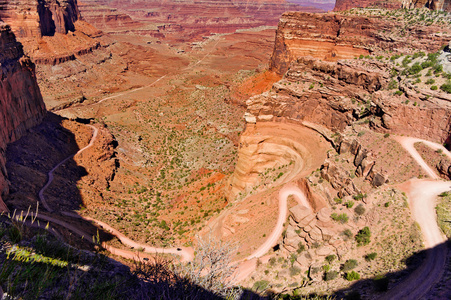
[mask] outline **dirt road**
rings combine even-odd
[[[409,198],[411,210],[414,218],[420,226],[423,235],[425,247],[428,250],[426,259],[419,268],[404,281],[393,288],[381,297],[381,299],[421,299],[442,276],[445,265],[447,250],[445,243],[447,239],[441,231],[437,224],[435,208],[437,195],[443,192],[451,190],[451,182],[439,181],[439,177],[432,168],[426,164],[414,147],[415,142],[421,142],[435,150],[441,149],[444,154],[451,158],[451,153],[441,145],[428,141],[415,138],[397,136],[393,138],[399,142],[411,155],[429,176],[436,180],[425,180],[413,179],[402,185],[402,187],[407,193]]]
[[[145,252],[149,253],[172,254],[178,255],[182,257],[182,261],[191,261],[194,256],[194,249],[185,247],[169,248],[162,248],[150,247],[144,244],[140,244],[133,241],[115,229],[103,222],[89,217],[84,217],[72,212],[60,212],[64,215],[75,218],[81,218],[87,221],[93,222],[108,231],[120,240],[123,244],[136,249],[141,249]],[[81,149],[76,153],[64,159],[48,172],[48,180],[44,187],[39,192],[39,199],[48,212],[52,212],[54,211],[48,204],[45,199],[44,193],[53,181],[54,177],[53,172],[70,159],[91,147],[92,147],[97,138],[98,133],[98,129],[91,125],[87,125],[93,129],[93,134],[89,144],[85,147]],[[31,214],[39,219],[45,220],[62,226],[80,236],[88,239],[92,239],[89,235],[78,228],[68,223],[52,217],[40,214]],[[108,245],[104,242],[102,242],[102,246],[109,251],[114,254],[125,258],[137,260],[142,260],[144,257],[149,259],[150,257],[144,254],[126,250],[118,249]]]

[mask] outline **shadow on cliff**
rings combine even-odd
[[[38,209],[39,191],[47,183],[49,171],[62,161],[74,154],[79,150],[74,134],[63,126],[64,118],[52,113],[48,112],[41,124],[33,128],[19,140],[8,145],[6,153],[7,161],[6,167],[10,184],[10,194],[6,197],[5,201],[11,212],[20,210],[25,211],[29,209],[33,212],[37,210],[49,216],[54,216],[80,229],[93,237],[99,236],[102,241],[110,241],[113,236],[92,224],[82,220],[63,216],[58,212],[63,211],[81,210],[85,206],[77,184],[88,172],[84,167],[77,165],[72,156],[54,172],[54,180],[44,192],[45,199],[54,212],[48,214],[41,202]],[[67,239],[70,235],[67,231],[59,229]],[[77,240],[72,235],[71,240]]]

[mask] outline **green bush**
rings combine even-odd
[[[437,90],[438,88],[438,87],[434,85],[435,86],[431,86],[430,89],[433,90]]]
[[[325,273],[324,278],[325,281],[329,281],[333,280],[337,278],[339,273],[336,271],[330,271]]]
[[[351,281],[358,280],[360,279],[360,275],[356,272],[354,271],[352,271],[346,274],[346,280]]]
[[[365,212],[365,207],[361,204],[359,204],[354,210],[357,215],[359,215],[359,216],[364,214]]]
[[[336,255],[332,255],[334,254],[326,256],[325,260],[326,258],[326,260],[329,264],[331,263],[337,258]]]
[[[332,212],[331,217],[333,220],[342,224],[346,223],[348,220],[349,219],[346,213],[343,213],[339,215],[337,213],[333,213]]]
[[[412,65],[413,66],[409,68],[408,73],[411,75],[417,74],[421,72],[423,69],[421,65],[417,62]]]
[[[398,95],[399,96],[403,94],[403,92],[399,90],[395,92],[394,91],[394,95]]]
[[[345,237],[350,238],[351,238],[353,234],[352,233],[350,229],[347,229],[342,232],[342,233]]]
[[[368,228],[367,226],[362,229],[356,234],[355,239],[358,245],[359,246],[366,245],[370,243],[371,232],[370,231],[369,226]]]
[[[429,79],[424,83],[428,84],[428,85],[436,83],[435,82],[435,80],[431,78],[432,79]]]
[[[354,206],[354,201],[349,200],[349,202],[348,200],[345,204],[346,207],[350,209],[351,208]]]
[[[397,81],[393,79],[393,80],[390,81],[388,87],[388,89],[393,90],[393,89],[397,89],[398,87],[398,83]]]
[[[447,83],[442,85],[441,84],[440,89],[443,91],[447,93],[451,93],[451,83]]]
[[[370,253],[365,256],[365,260],[370,261],[374,260],[377,256],[377,253],[375,252],[371,252],[373,253]]]
[[[346,272],[351,270],[358,266],[358,264],[357,260],[353,259],[350,259],[346,261],[342,267],[342,271]]]
[[[253,290],[258,291],[263,291],[268,287],[269,283],[269,282],[265,280],[262,280],[255,282],[253,286]]]

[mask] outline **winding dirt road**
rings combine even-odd
[[[94,223],[103,228],[119,239],[123,244],[136,249],[142,249],[145,253],[173,254],[181,256],[183,261],[191,261],[194,256],[194,249],[185,247],[169,248],[162,248],[150,247],[147,245],[137,243],[128,238],[117,230],[103,222],[89,217],[79,215],[72,212],[60,212],[64,215],[75,218],[80,218]],[[45,199],[44,192],[51,184],[54,178],[53,172],[70,159],[93,146],[98,134],[98,129],[91,125],[87,125],[93,129],[93,133],[89,144],[85,147],[81,149],[76,153],[64,159],[48,172],[48,180],[44,187],[39,192],[39,199],[48,212],[53,212],[54,211],[48,204]],[[89,235],[78,228],[68,223],[52,217],[40,214],[32,214],[30,216],[60,225],[80,236],[88,239],[92,238]],[[114,254],[125,258],[137,260],[142,260],[146,255],[139,253],[126,250],[118,249],[108,245],[104,242],[102,242],[102,246],[109,251]]]
[[[446,238],[438,226],[435,209],[436,197],[443,192],[451,190],[451,182],[439,181],[439,177],[431,167],[424,161],[419,153],[415,150],[414,143],[421,142],[435,150],[441,149],[444,154],[451,158],[451,153],[441,145],[428,141],[415,138],[395,136],[394,139],[398,141],[433,180],[424,180],[414,179],[410,180],[401,186],[407,193],[409,197],[411,210],[414,218],[420,226],[424,239],[425,248],[428,249],[426,258],[422,265],[405,280],[393,288],[381,297],[381,299],[421,299],[442,276],[445,265],[447,253]]]
[[[40,201],[47,211],[52,212],[53,210],[48,204],[45,199],[44,194],[45,190],[49,187],[52,182],[54,178],[53,172],[70,159],[81,153],[91,147],[92,147],[97,137],[98,133],[98,129],[91,125],[87,125],[93,129],[93,134],[89,144],[74,154],[69,156],[63,160],[48,172],[48,180],[46,184],[44,186],[39,192],[39,197]]]
[[[293,195],[299,204],[304,206],[308,208],[313,214],[313,210],[308,201],[304,193],[297,187],[293,185],[288,184],[281,189],[278,196],[279,202],[279,213],[277,222],[271,234],[263,244],[253,253],[246,258],[248,260],[255,258],[259,258],[268,252],[271,248],[275,246],[282,233],[284,228],[284,224],[287,218],[288,210],[288,196]]]

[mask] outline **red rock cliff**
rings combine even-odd
[[[411,52],[420,50],[436,51],[442,46],[448,43],[450,36],[450,32],[436,33],[444,31],[433,26],[417,25],[409,25],[408,31],[400,33],[397,28],[405,27],[402,20],[387,20],[376,16],[344,15],[337,13],[316,14],[297,12],[287,12],[282,15],[277,29],[274,50],[270,62],[270,69],[280,74],[285,74],[291,62],[302,56],[310,56],[328,61],[336,61],[340,59],[346,59],[368,54],[380,50],[402,51]]]
[[[0,21],[0,211],[6,211],[7,209],[1,198],[8,192],[7,176],[5,166],[5,151],[7,144],[18,139],[30,128],[40,123],[45,113],[45,106],[35,76],[34,65],[29,58],[25,56],[21,44],[17,42],[9,26]]]
[[[353,8],[365,8],[370,6],[374,6],[387,8],[392,9],[397,9],[401,8],[402,2],[401,0],[388,0],[390,1],[384,0],[386,1],[380,0],[337,0],[335,6],[334,11],[340,11],[347,10]]]
[[[65,33],[76,30],[74,24],[80,17],[77,5],[77,0],[44,0],[40,1],[36,0],[10,0],[6,1],[0,1],[0,17],[5,22],[9,24],[17,37],[33,37],[52,36],[56,33]],[[20,23],[20,27],[15,25]]]

